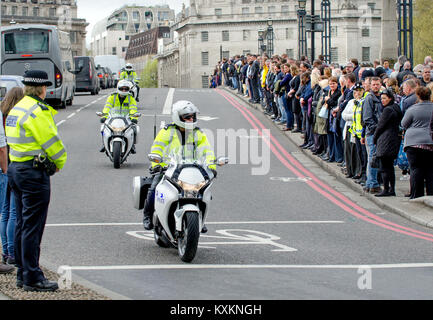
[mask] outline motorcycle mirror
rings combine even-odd
[[[140,113],[136,113],[131,116],[133,117],[140,117],[143,115]]]
[[[103,115],[103,113],[101,112],[96,112],[96,115],[100,117],[104,116]]]
[[[160,155],[156,154],[148,154],[148,158],[151,162],[158,163],[162,163],[162,157]]]
[[[223,166],[229,163],[229,158],[227,157],[220,157],[216,160],[216,164],[219,166]]]

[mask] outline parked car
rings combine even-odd
[[[99,94],[100,89],[100,83],[99,79],[97,75],[97,70],[94,61],[93,57],[83,56],[75,56],[74,59],[76,69],[82,68],[80,72],[76,76],[76,92],[89,92],[93,95]]]
[[[20,87],[24,88],[24,84],[22,82],[23,78],[22,76],[8,75],[1,75],[0,78],[0,101],[2,101],[7,92],[11,89],[15,87]]]
[[[102,67],[109,67],[112,72],[114,78],[114,82],[113,86],[116,87],[120,76],[121,68],[125,66],[125,60],[116,56],[117,55],[100,55],[94,57],[95,63],[98,67],[99,64]]]
[[[99,79],[100,83],[100,88],[103,89],[107,89],[108,87],[108,81],[107,77],[105,77],[106,72],[104,67],[98,67],[97,70],[97,75]]]

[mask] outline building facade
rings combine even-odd
[[[178,34],[179,61],[180,65],[179,80],[181,87],[201,88],[208,84],[208,77],[212,72],[217,62],[224,58],[251,53],[260,54],[259,41],[259,32],[267,29],[270,20],[273,30],[273,38],[274,54],[281,54],[286,53],[289,57],[298,58],[298,0],[190,0],[190,7],[184,9],[177,17],[176,22],[172,27]],[[381,53],[382,25],[382,1],[378,2],[367,0],[332,0],[331,5],[331,61],[344,64],[351,58],[356,58],[360,61],[371,61],[380,57]],[[321,34],[316,32],[315,41],[315,56],[321,54]],[[315,0],[316,14],[320,16],[321,0]],[[308,53],[311,41],[310,34],[307,34],[307,43]],[[310,14],[310,1],[307,1],[307,13]],[[391,45],[398,46],[396,42]]]
[[[61,30],[69,33],[71,38],[72,52],[74,56],[86,55],[86,28],[88,24],[85,19],[81,19],[77,18],[77,4],[75,0],[21,0],[17,1],[7,0],[1,0],[1,23],[3,26],[10,25],[11,23],[21,24],[38,23],[57,26]]]
[[[131,37],[135,35],[160,26],[168,26],[174,21],[175,15],[174,10],[170,9],[168,5],[161,5],[152,7],[140,6],[125,6],[116,10],[108,17],[102,20],[96,24],[92,31],[90,43],[90,47],[93,56],[100,55],[116,55],[120,58],[125,59]]]

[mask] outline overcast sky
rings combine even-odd
[[[189,0],[120,0],[91,0],[93,1],[85,0],[77,0],[78,12],[78,18],[86,19],[89,24],[87,31],[89,36],[95,23],[101,20],[111,14],[115,10],[127,4],[133,4],[145,6],[151,6],[159,4],[168,4],[172,10],[173,8],[176,14],[181,10],[183,2],[187,7],[189,4]]]

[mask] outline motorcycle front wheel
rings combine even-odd
[[[199,226],[199,220],[197,212],[186,212],[182,223],[183,235],[182,237],[178,239],[178,252],[180,257],[183,262],[191,262],[194,258],[197,251],[200,233]]]
[[[115,141],[113,144],[113,158],[114,168],[118,169],[120,168],[121,160],[121,153],[122,145],[120,141]]]

